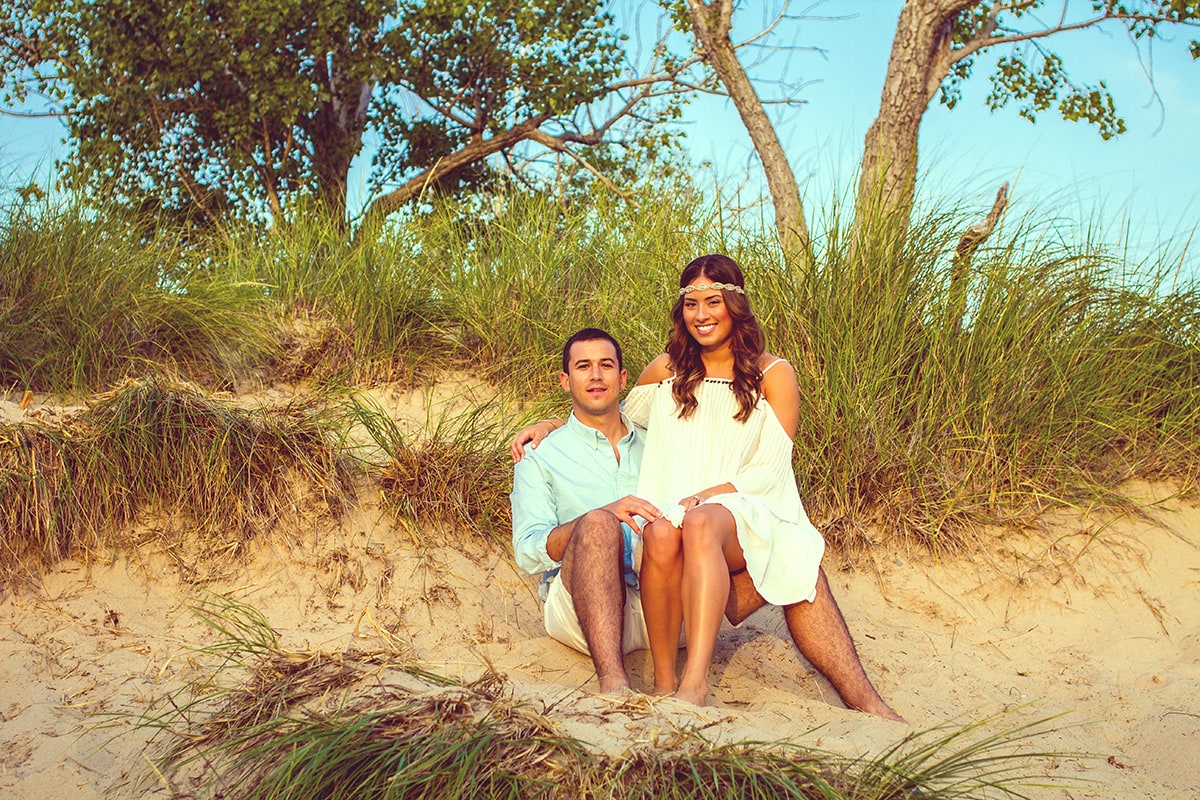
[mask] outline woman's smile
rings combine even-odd
[[[682,309],[684,324],[694,339],[704,347],[721,346],[733,333],[733,323],[721,290],[717,289],[690,292],[685,298]],[[708,278],[701,276],[695,281],[707,282]]]

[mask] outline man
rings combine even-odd
[[[622,655],[649,646],[633,567],[634,535],[640,535],[642,524],[662,516],[655,506],[631,494],[637,486],[645,435],[620,412],[620,396],[627,379],[618,342],[604,331],[590,327],[573,335],[563,347],[561,385],[572,397],[572,412],[565,424],[528,449],[522,446],[531,440],[524,430],[514,439],[513,544],[519,566],[531,574],[542,573],[546,629],[551,636],[592,657],[602,693],[631,691]],[[807,660],[827,678],[848,707],[898,721],[904,720],[887,705],[868,679],[824,573],[820,569],[815,600],[785,606],[784,615],[792,640]],[[732,575],[726,615],[735,624],[765,604],[744,569]]]
[[[619,345],[613,337],[600,329],[588,328],[575,333],[563,347],[561,385],[570,395],[573,409],[568,421],[516,464],[511,499],[513,515],[513,545],[519,567],[531,574],[543,573],[542,592],[547,633],[561,642],[592,657],[602,693],[631,692],[623,654],[649,647],[633,565],[634,539],[645,522],[662,516],[656,507],[632,495],[637,486],[644,436],[620,412],[620,397],[627,380]]]

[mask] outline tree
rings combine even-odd
[[[903,235],[911,212],[918,172],[918,136],[922,117],[935,96],[952,109],[961,100],[961,88],[984,51],[1004,51],[997,64],[987,102],[993,110],[1015,103],[1020,114],[1033,122],[1037,115],[1055,106],[1064,119],[1091,123],[1105,139],[1126,129],[1104,81],[1094,86],[1076,84],[1071,78],[1062,58],[1048,48],[1047,40],[1063,33],[1105,25],[1121,27],[1135,46],[1161,38],[1165,29],[1200,25],[1200,3],[1189,0],[906,0],[899,16],[878,113],[865,138],[855,205],[856,236],[865,236],[868,228]],[[758,118],[757,127],[770,124],[753,94],[741,89],[743,73],[739,65],[718,66],[714,62],[730,42],[733,8],[732,0],[675,0],[673,9],[689,12],[698,52],[712,63],[745,120]],[[763,164],[776,207],[778,227],[787,252],[785,230],[804,230],[803,213],[791,196],[799,194],[790,169],[779,158],[772,141],[746,124]],[[1192,58],[1200,58],[1200,43],[1190,41]],[[1053,22],[1045,23],[1040,12],[1050,9]],[[778,17],[786,16],[787,1]]]
[[[322,0],[15,0],[0,17],[0,74],[9,102],[35,90],[59,103],[73,144],[68,173],[92,188],[134,204],[149,201],[175,213],[212,219],[229,212],[280,218],[291,195],[310,194],[339,222],[345,219],[349,171],[369,130],[380,140],[369,180],[375,195],[366,216],[383,217],[429,188],[451,189],[484,180],[483,159],[529,141],[566,152],[610,142],[627,142],[658,119],[639,106],[686,64],[654,64],[645,76],[626,76],[620,37],[600,0],[565,0],[553,3],[510,0]]]
[[[1054,107],[1064,119],[1091,123],[1105,139],[1123,133],[1126,127],[1103,80],[1094,86],[1077,84],[1070,77],[1062,58],[1047,47],[1049,37],[1106,24],[1120,26],[1134,43],[1159,38],[1164,27],[1197,25],[1200,20],[1200,5],[1192,0],[1091,0],[1087,3],[1041,0],[907,0],[899,18],[877,118],[866,135],[857,194],[856,215],[885,221],[890,228],[902,231],[912,210],[917,172],[917,145],[921,117],[935,96],[952,109],[960,100],[962,83],[970,77],[981,52],[1005,49],[991,78],[992,89],[986,101],[993,110],[1015,103],[1021,115],[1033,122],[1038,114]],[[1041,22],[1043,10],[1057,11],[1049,24]],[[1193,57],[1198,55],[1197,42],[1190,43]]]

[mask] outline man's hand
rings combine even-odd
[[[510,443],[510,452],[513,463],[519,462],[524,455],[526,445],[534,449],[543,439],[557,428],[549,421],[539,421],[517,432]]]
[[[641,526],[636,522],[635,517],[640,517],[647,522],[652,522],[663,516],[658,508],[647,501],[632,495],[628,495],[601,507],[612,513],[621,521],[629,525],[637,534],[641,535]]]

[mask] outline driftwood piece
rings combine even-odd
[[[1008,182],[1004,182],[1000,187],[996,194],[992,208],[982,221],[968,227],[962,235],[955,249],[955,255],[952,263],[948,299],[948,327],[952,328],[955,334],[960,332],[967,299],[967,275],[969,266],[974,254],[993,232],[1007,205]]]

